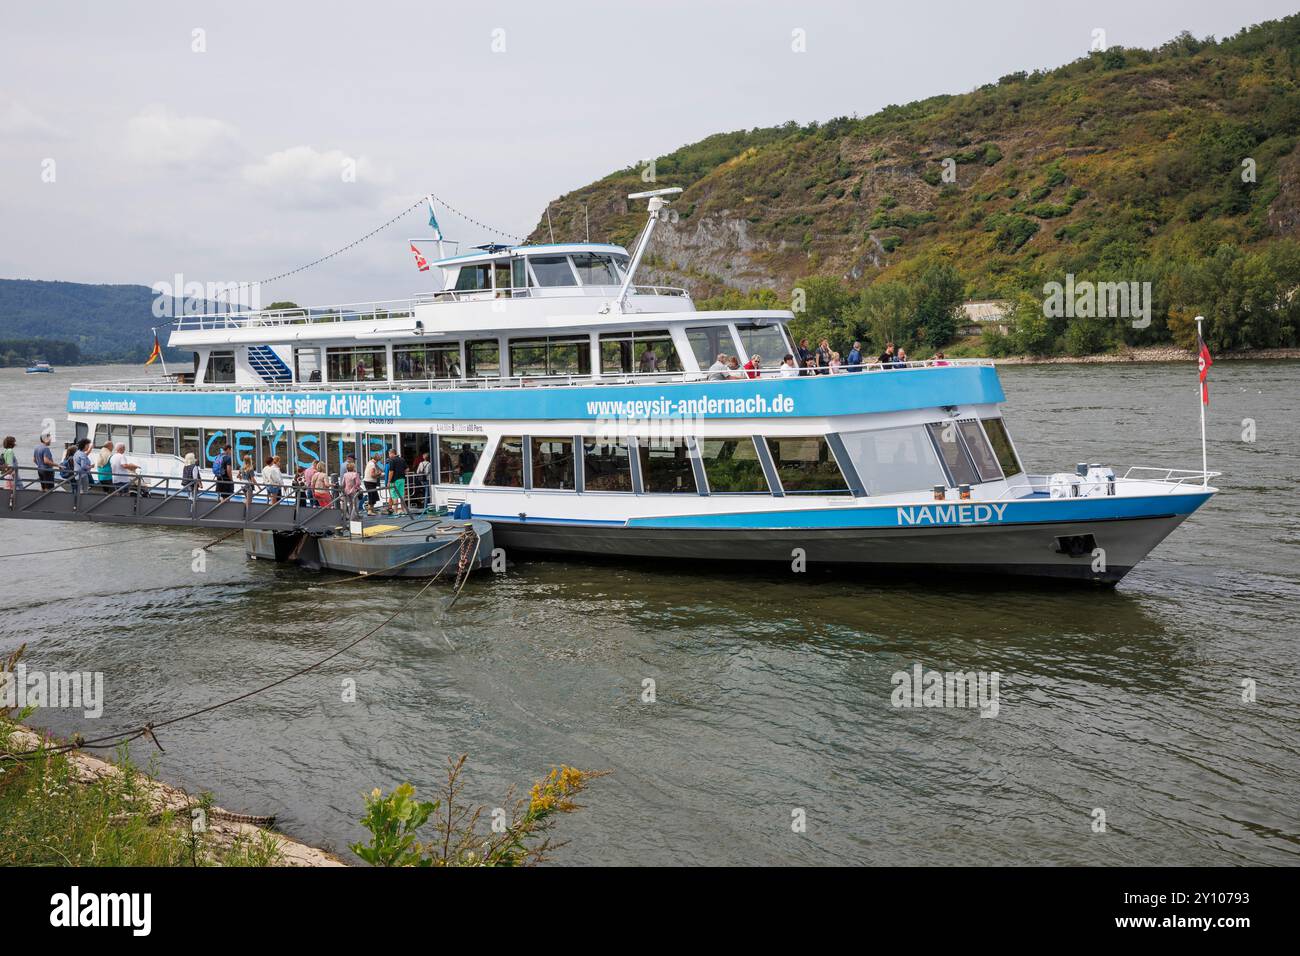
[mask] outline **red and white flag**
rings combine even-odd
[[[410,248],[414,255],[418,270],[422,272],[429,270],[429,266],[425,257],[420,252],[413,242],[411,243]]]
[[[1208,375],[1209,369],[1213,362],[1208,348],[1198,333],[1198,355],[1199,377],[1202,393],[1202,401],[1207,407],[1209,403],[1208,394]]]

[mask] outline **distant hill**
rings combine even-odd
[[[151,328],[156,327],[164,346],[172,319],[153,316],[154,293],[149,287],[140,285],[98,285],[51,281],[0,279],[0,339],[31,339],[70,342],[77,347],[82,362],[145,361],[152,347],[153,335]],[[188,361],[190,354],[164,349],[168,361]]]
[[[1300,15],[1248,28],[1221,42],[1183,34],[1154,50],[1110,48],[1053,70],[1011,73],[966,94],[938,96],[866,116],[717,134],[656,159],[653,184],[638,166],[620,170],[551,202],[550,218],[557,241],[583,237],[585,205],[593,238],[630,244],[644,221],[644,203],[628,204],[626,194],[665,185],[685,187],[673,206],[680,219],[660,225],[642,280],[687,286],[706,306],[789,305],[794,286],[809,292],[799,331],[844,345],[854,337],[943,341],[952,323],[947,297],[927,330],[917,325],[918,302],[936,280],[951,286],[956,298],[1007,300],[1018,306],[1012,336],[993,349],[1076,353],[1189,339],[1192,314],[1208,316],[1207,337],[1219,348],[1300,345],[1300,150]],[[1150,327],[1047,319],[1042,314],[1044,282],[1063,281],[1067,272],[1080,279],[1152,282],[1153,314]],[[544,213],[530,238],[544,242],[550,235]]]

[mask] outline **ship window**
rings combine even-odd
[[[730,331],[726,325],[691,328],[685,332],[699,368],[705,370],[712,366],[717,355],[724,353],[729,355],[735,352]]]
[[[981,481],[994,481],[1002,478],[1003,474],[998,462],[978,422],[974,420],[959,421],[958,426]]]
[[[620,281],[616,273],[610,256],[586,253],[582,253],[572,256],[574,267],[583,286],[612,286],[619,285]]]
[[[749,437],[737,438],[698,438],[697,443],[711,494],[746,493],[769,494],[769,487],[753,439]]]
[[[998,418],[983,419],[984,430],[994,451],[1005,476],[1011,477],[1022,473],[1022,467],[1018,460],[1002,419]]]
[[[499,487],[520,488],[524,487],[523,461],[523,438],[519,436],[503,436],[499,442],[484,480],[485,485]]]
[[[956,421],[928,423],[926,427],[946,467],[953,486],[978,483],[979,479],[972,463],[965,451],[959,436]]]
[[[528,260],[539,287],[557,287],[574,286],[576,282],[567,257],[563,256],[546,256],[544,257],[530,257]]]
[[[130,451],[137,453],[151,453],[150,431],[148,426],[131,426],[130,433],[131,446]]]
[[[115,447],[119,444],[125,445],[128,441],[128,429],[126,425],[122,425],[110,424],[109,429],[110,440],[112,441]]]
[[[216,458],[228,440],[226,434],[223,430],[211,430],[205,429],[202,433],[202,453],[198,458],[198,464],[203,467],[208,467]]]
[[[313,432],[306,433],[294,432],[294,444],[290,451],[290,459],[289,466],[284,469],[288,474],[293,474],[314,465],[315,461],[322,459],[322,455],[325,450],[322,446],[322,434]]]
[[[618,271],[620,279],[620,283],[626,277],[628,270],[630,261],[628,256],[624,254],[611,254],[611,258]]]
[[[466,291],[487,290],[491,288],[491,262],[466,265],[460,267],[454,289],[458,291]]]
[[[779,324],[760,325],[756,324],[737,324],[736,329],[742,347],[746,355],[750,357],[756,354],[761,355],[764,367],[774,367],[781,364],[785,355],[793,353]]]
[[[357,449],[357,437],[356,432],[350,433],[327,433],[325,437],[325,459],[327,471],[331,474],[342,475],[346,470],[346,459],[348,455],[353,455],[358,473],[364,475],[365,462],[356,461]]]
[[[686,440],[668,441],[642,440],[639,444],[638,451],[645,493],[697,493],[694,470]]]
[[[281,427],[270,435],[259,432],[260,460],[263,467],[270,464],[272,457],[279,457],[281,470],[287,474],[292,474],[293,469],[287,459],[291,435]],[[186,450],[186,432],[181,432],[182,455]]]
[[[919,426],[841,433],[840,438],[869,495],[883,495],[931,489],[935,485],[947,485],[947,479],[923,427]]]
[[[388,376],[386,350],[382,347],[327,347],[327,369],[328,377],[331,382],[353,381],[386,381]]]
[[[531,284],[529,280],[525,260],[518,257],[512,260],[511,267],[512,274],[511,279],[512,286],[515,291],[524,290]]]
[[[783,489],[788,494],[850,495],[850,490],[844,477],[824,436],[795,437],[767,437],[766,442]]]
[[[536,489],[567,490],[575,490],[574,441],[571,437],[553,438],[544,438],[534,437],[530,439],[532,460],[532,487]]]
[[[296,381],[300,383],[320,382],[321,378],[320,359],[320,350],[316,348],[295,348],[294,355]]]
[[[631,492],[633,488],[630,467],[630,453],[625,441],[609,441],[589,438],[583,441],[584,467],[584,492]]]
[[[463,435],[446,434],[438,436],[438,482],[442,484],[468,484],[472,477],[482,455],[486,442],[485,436],[479,435]]]
[[[466,342],[467,378],[487,377],[499,377],[501,372],[499,346],[496,339]]]
[[[591,367],[590,340],[587,335],[578,336],[516,339],[510,340],[509,346],[510,352],[511,376],[573,375],[589,375]]]
[[[683,366],[667,329],[602,333],[600,337],[601,365],[602,374],[682,372]]]
[[[460,345],[456,341],[432,345],[411,345],[393,346],[393,360],[394,380],[455,379],[460,378]]]
[[[235,353],[231,351],[213,351],[209,353],[204,379],[206,384],[226,384],[235,382]]]
[[[101,448],[109,439],[109,426],[104,423],[96,425],[93,441],[96,448]]]
[[[200,432],[196,429],[180,429],[180,441],[178,453],[182,458],[189,454],[194,454],[197,462],[203,464],[201,451]]]
[[[153,454],[172,456],[176,454],[176,429],[156,427],[153,434]]]
[[[246,431],[234,431],[233,436],[233,446],[232,453],[234,458],[233,467],[237,471],[243,464],[245,456],[249,457],[255,467],[258,436],[257,432],[244,430]]]

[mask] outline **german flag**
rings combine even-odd
[[[147,366],[160,358],[162,353],[160,343],[155,331],[153,347],[150,354],[150,355],[145,364]]]

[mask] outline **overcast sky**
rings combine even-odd
[[[0,277],[151,284],[178,274],[203,283],[255,280],[286,271],[359,238],[432,189],[471,217],[520,236],[532,229],[547,200],[612,171],[720,131],[873,112],[885,105],[969,90],[1014,70],[1056,66],[1086,54],[1099,27],[1110,45],[1153,47],[1184,30],[1223,37],[1246,25],[1294,13],[1294,2],[1254,0],[896,2],[584,2],[565,0],[479,3],[228,0],[202,3],[46,0],[5,6],[0,45]],[[346,255],[263,289],[263,301],[288,297],[302,303],[398,298],[423,288],[404,241],[427,230],[418,211]],[[493,238],[482,229],[440,212],[446,236],[472,243]],[[795,30],[804,30],[806,53],[792,50]]]

